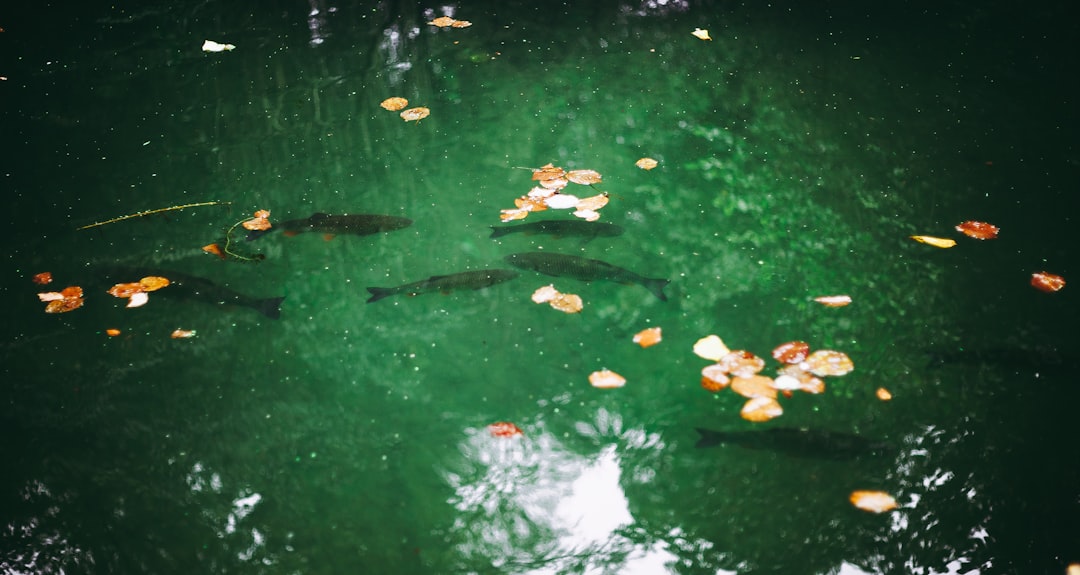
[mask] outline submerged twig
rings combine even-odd
[[[228,201],[207,201],[173,206],[134,213],[95,223],[77,228],[77,231],[96,227],[131,219],[169,211],[179,210],[188,208],[215,205],[228,205],[232,203]]]

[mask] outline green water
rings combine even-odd
[[[1080,473],[1075,439],[1077,308],[1073,285],[1049,295],[1028,286],[1030,273],[1045,270],[1074,279],[1075,186],[1080,175],[1072,50],[1078,27],[1065,8],[1032,10],[1001,1],[975,9],[947,1],[874,8],[852,2],[800,3],[459,3],[451,14],[473,26],[440,30],[425,23],[444,11],[426,4],[304,1],[47,4],[0,16],[0,61],[7,237],[4,268],[0,571],[6,573],[1061,573],[1080,558]],[[849,354],[856,370],[827,380],[826,393],[782,398],[783,416],[757,425],[740,419],[741,396],[703,391],[694,342],[709,334],[766,358],[775,345],[796,339]],[[491,239],[500,212],[535,185],[528,170],[549,163],[603,174],[595,189],[570,184],[569,193],[611,195],[600,219],[623,227],[623,235],[590,239],[517,234]],[[533,250],[587,256],[670,282],[665,303],[640,286],[529,273],[487,289],[393,297],[369,304],[367,290],[482,268],[508,269],[506,254]],[[200,250],[260,208],[276,223],[321,212],[386,214],[414,220],[406,229],[373,235],[274,234],[229,248],[262,261],[221,260]],[[104,293],[110,265],[190,274],[254,298],[285,297],[276,321],[246,307],[176,297],[167,286],[137,310]],[[886,446],[850,459],[768,443],[766,429],[857,434]],[[86,305],[67,314],[45,314],[35,293],[83,285]],[[534,290],[549,283],[584,300],[584,311],[570,316],[529,300]],[[852,508],[847,495],[858,489],[887,490],[901,506],[879,516]],[[696,448],[696,427],[750,433],[749,444]],[[430,118],[407,123],[378,104],[392,95],[431,109]],[[968,219],[994,222],[1003,235],[981,243],[952,229]],[[194,207],[77,230],[124,214],[210,201],[227,204]],[[587,375],[607,367],[627,377],[622,389],[594,389]],[[634,332],[662,326],[663,342],[645,350],[630,342]],[[912,242],[912,233],[955,238],[959,246],[944,250]],[[521,427],[520,438],[494,438],[486,427],[501,420]],[[825,309],[812,297],[848,293],[852,306]],[[205,39],[236,44],[232,52],[203,53]],[[56,279],[45,289],[30,280],[44,270]],[[525,221],[571,218],[550,209]],[[634,167],[641,156],[659,160],[653,171]],[[192,339],[170,339],[175,328],[197,330]]]

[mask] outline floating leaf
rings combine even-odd
[[[144,291],[150,292],[151,291],[155,291],[169,285],[171,281],[166,278],[158,276],[148,276],[139,280],[139,285],[141,285]]]
[[[545,199],[544,201],[547,207],[554,209],[568,209],[576,207],[581,200],[575,196],[570,194],[555,194]]]
[[[572,294],[566,294],[560,293],[549,302],[552,308],[567,313],[577,313],[583,310],[583,301],[578,295]]]
[[[149,295],[144,291],[140,291],[130,295],[128,303],[125,307],[131,308],[140,307],[144,305],[148,302]]]
[[[851,493],[849,500],[856,507],[862,510],[876,513],[880,513],[892,510],[898,507],[896,500],[892,496],[885,492],[881,491],[858,490]]]
[[[108,336],[113,337],[119,336],[121,334],[121,330],[113,328],[110,328],[105,330],[105,332]]]
[[[215,52],[230,51],[236,48],[231,44],[224,44],[209,40],[205,40],[202,49],[205,52]]]
[[[430,114],[430,109],[426,107],[416,107],[405,110],[400,113],[401,118],[405,121],[418,121],[429,116]]]
[[[696,28],[692,33],[692,35],[702,40],[712,40],[707,29]]]
[[[32,277],[32,281],[37,284],[42,285],[50,284],[53,278],[50,272],[43,272],[36,274]]]
[[[602,193],[597,195],[584,198],[579,201],[575,207],[579,210],[598,210],[607,205],[609,201],[609,197],[607,193]]]
[[[852,302],[852,297],[845,295],[834,295],[830,296],[822,296],[814,298],[815,301],[827,307],[842,307],[848,305]]]
[[[118,298],[129,298],[133,295],[144,291],[143,286],[137,282],[131,283],[123,283],[115,285],[106,292]]]
[[[825,384],[823,380],[811,373],[807,371],[800,365],[786,365],[777,371],[779,377],[773,382],[776,389],[788,392],[796,390],[814,394],[819,394],[825,392]],[[798,382],[797,388],[792,384],[791,378]]]
[[[1031,274],[1031,285],[1037,289],[1049,293],[1056,292],[1062,289],[1065,285],[1065,279],[1061,276],[1053,274],[1044,271]]]
[[[472,26],[471,22],[462,20],[457,20],[447,16],[436,18],[427,24],[442,28],[450,27],[461,28]]]
[[[717,392],[727,387],[732,382],[723,366],[719,364],[712,364],[702,369],[702,377],[701,384],[704,389],[713,392]]]
[[[517,208],[519,209],[507,209],[501,210],[500,221],[505,222],[522,219],[528,216],[530,210]]]
[[[268,219],[270,214],[270,212],[266,210],[257,210],[251,219],[245,221],[241,224],[245,229],[253,231],[260,231],[270,229],[272,226]]]
[[[659,327],[653,327],[642,330],[633,336],[633,342],[639,345],[643,348],[649,347],[658,343],[662,340],[662,329]]]
[[[839,351],[827,350],[819,350],[812,353],[800,366],[804,369],[818,376],[841,376],[851,372],[854,368],[853,362],[847,355]]]
[[[532,180],[542,182],[548,180],[565,179],[567,173],[563,168],[557,167],[550,163],[533,170]]]
[[[496,422],[488,425],[488,430],[492,437],[499,437],[508,438],[523,435],[523,431],[516,425],[510,422]]]
[[[171,338],[176,339],[182,339],[195,337],[197,331],[193,330],[175,329],[170,335]]]
[[[884,401],[888,401],[892,399],[892,394],[887,389],[883,387],[879,387],[876,391],[876,396],[879,400]]]
[[[404,109],[408,104],[408,100],[401,97],[390,97],[380,103],[381,107],[389,111],[396,111]]]
[[[728,372],[736,376],[745,377],[750,377],[759,372],[765,367],[765,361],[749,351],[741,350],[733,350],[721,357],[718,361],[719,364],[725,367]]]
[[[694,353],[700,357],[714,361],[718,361],[731,351],[717,335],[710,335],[698,340],[693,347]]]
[[[638,167],[644,170],[650,170],[657,167],[658,163],[655,159],[644,157],[636,161],[635,164]]]
[[[999,232],[999,228],[989,223],[977,221],[966,221],[959,224],[955,227],[956,230],[970,237],[981,240],[992,239],[996,238]]]
[[[956,245],[956,241],[951,239],[935,237],[934,236],[916,235],[910,236],[913,240],[939,248],[950,248]]]
[[[783,363],[790,364],[797,364],[805,360],[809,352],[809,346],[806,342],[800,341],[792,341],[777,346],[772,352],[772,356],[777,360]]]
[[[582,170],[574,170],[567,173],[566,177],[571,182],[582,185],[589,185],[599,183],[601,182],[601,175],[594,170],[584,169]]]
[[[545,303],[549,302],[556,297],[560,293],[554,287],[553,285],[548,285],[537,289],[533,294],[531,298],[535,303]]]
[[[765,376],[755,375],[745,377],[739,376],[732,378],[731,383],[731,388],[734,392],[747,398],[755,398],[760,397],[777,398],[777,390],[773,387],[772,378]]]
[[[597,388],[606,389],[620,388],[624,386],[626,382],[625,378],[614,372],[606,369],[590,373],[589,380],[591,385]]]
[[[574,217],[575,216],[591,222],[599,219],[600,215],[599,213],[593,210],[582,210],[580,209],[573,212]]]
[[[740,412],[740,416],[747,421],[756,422],[761,422],[770,420],[783,414],[783,409],[775,398],[765,397],[755,397],[746,402]]]
[[[221,259],[226,259],[226,255],[218,244],[212,243],[201,248],[204,252],[212,254],[217,256]]]

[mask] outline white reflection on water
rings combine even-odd
[[[473,429],[460,447],[465,463],[463,472],[444,472],[444,478],[457,494],[449,501],[460,512],[453,529],[465,541],[458,550],[463,557],[495,561],[496,568],[537,575],[565,572],[569,561],[586,566],[585,573],[607,572],[614,566],[596,564],[608,560],[609,551],[629,552],[617,571],[626,574],[666,572],[665,566],[677,558],[660,545],[639,549],[618,531],[635,523],[620,481],[623,477],[620,449],[648,444],[657,450],[663,443],[644,439],[651,436],[640,429],[622,431],[621,422],[602,409],[592,424],[578,424],[609,440],[592,456],[571,452],[539,423],[525,429],[525,435],[512,438],[491,437],[486,429]]]

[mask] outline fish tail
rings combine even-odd
[[[392,288],[368,287],[366,288],[372,295],[370,298],[366,300],[366,303],[371,303],[392,295],[397,292]]]
[[[285,296],[268,298],[257,301],[256,310],[271,319],[279,319],[281,313],[280,306],[285,298]]]
[[[493,238],[497,238],[510,234],[513,228],[500,227],[494,226],[490,226],[492,230],[492,234],[488,237]]]
[[[646,288],[662,301],[669,301],[663,289],[670,281],[670,280],[659,278],[643,278],[642,285]]]

